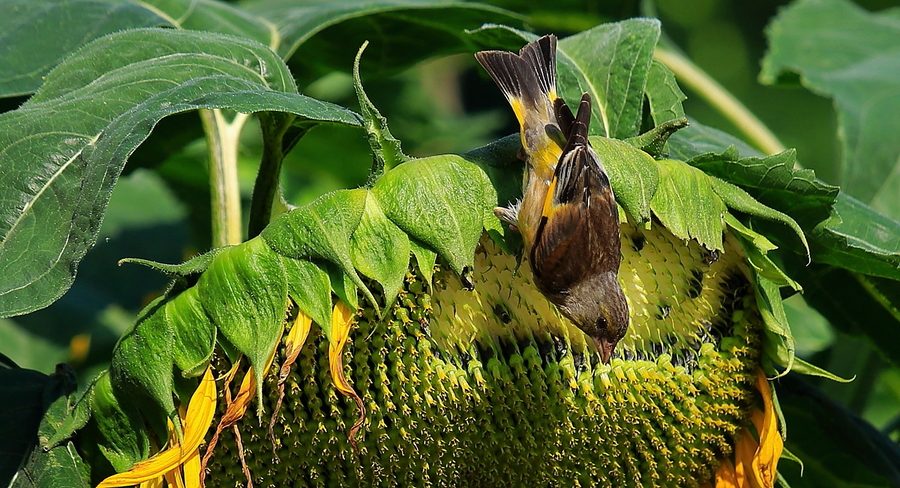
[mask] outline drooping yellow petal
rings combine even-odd
[[[154,478],[141,483],[139,488],[163,488],[163,477],[159,476],[161,477]]]
[[[778,429],[778,419],[776,414],[770,385],[768,380],[761,370],[757,375],[756,386],[760,392],[764,403],[764,411],[755,410],[751,417],[759,435],[759,445],[752,460],[751,469],[753,480],[759,488],[773,488],[777,477],[777,463],[783,450],[783,440]]]
[[[349,331],[352,324],[352,312],[347,305],[339,300],[333,308],[332,321],[332,334],[333,340],[330,344],[329,351],[330,373],[337,389],[345,395],[351,396],[355,395],[355,391],[346,379],[343,370],[342,354],[344,346],[349,336]]]
[[[275,407],[269,421],[268,431],[273,447],[273,453],[277,460],[277,454],[274,454],[275,439],[274,432],[274,427],[283,402],[285,391],[285,384],[290,374],[291,368],[296,361],[310,331],[312,323],[312,318],[302,311],[298,311],[292,327],[285,339],[286,347],[286,356],[279,370],[278,389],[278,396]]]
[[[749,488],[752,486],[750,481],[753,458],[757,448],[757,443],[749,429],[744,428],[740,433],[735,444],[735,460],[734,465],[735,481],[737,488]]]
[[[334,306],[332,316],[332,341],[329,346],[329,355],[330,373],[336,387],[341,393],[354,399],[359,409],[359,416],[349,432],[349,440],[355,451],[358,451],[355,439],[357,433],[365,420],[366,411],[362,400],[347,380],[343,370],[343,348],[349,336],[349,331],[353,321],[353,313],[346,304],[339,300]]]
[[[716,471],[715,480],[715,488],[739,488],[740,486],[737,477],[735,466],[726,458],[720,465],[718,470]]]
[[[183,444],[178,444],[174,437],[170,439],[171,447],[136,465],[128,471],[110,476],[98,485],[98,488],[106,488],[130,486],[156,479],[183,464],[191,457],[195,455],[212,421],[216,405],[216,392],[215,381],[211,368],[207,368],[199,386],[192,396],[188,406],[185,422]]]

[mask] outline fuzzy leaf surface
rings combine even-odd
[[[763,68],[759,78],[765,83],[776,83],[784,73],[798,74],[803,85],[819,95],[833,98],[838,115],[838,138],[841,145],[840,184],[843,190],[888,216],[900,218],[897,195],[900,195],[900,147],[896,136],[900,131],[900,54],[900,18],[890,12],[872,13],[847,0],[801,0],[782,10],[767,29],[770,49],[763,61]]]
[[[92,40],[117,31],[133,28],[158,26],[169,24],[165,16],[136,3],[126,2],[116,3],[99,0],[73,0],[62,2],[55,0],[6,0],[4,4],[4,15],[0,17],[0,63],[5,68],[0,78],[0,97],[16,96],[35,92],[43,82],[43,77],[66,56]]]
[[[611,139],[593,135],[590,139],[591,144],[607,171],[618,204],[625,208],[638,225],[650,221],[651,201],[660,184],[660,172],[656,162],[650,155],[621,140]]]
[[[651,202],[653,212],[667,229],[680,238],[685,239],[695,239],[708,249],[723,250],[723,241],[724,215],[727,210],[726,205],[713,189],[710,177],[701,171],[680,161],[670,160],[658,161],[660,177],[659,187]]]
[[[485,206],[489,200],[496,201],[496,196],[487,199],[486,194],[493,192],[490,180],[480,167],[457,156],[445,155],[409,161],[386,173],[374,186],[372,190],[388,219],[410,236],[420,241],[443,256],[454,270],[461,273],[465,267],[472,265],[473,254],[484,225]]]
[[[203,307],[221,332],[231,344],[248,357],[256,375],[258,392],[261,398],[262,381],[269,357],[280,337],[287,305],[287,286],[281,260],[259,237],[237,246],[228,247],[220,252],[198,282],[199,294]]]
[[[112,34],[84,47],[51,72],[42,88],[20,108],[0,115],[0,164],[4,169],[0,177],[0,317],[21,314],[44,307],[58,298],[72,283],[78,263],[95,241],[111,190],[129,155],[148,135],[156,123],[167,115],[202,108],[230,108],[240,112],[285,111],[307,119],[358,125],[355,114],[343,108],[297,94],[291,75],[277,56],[266,47],[245,39],[215,34],[157,29],[143,29]]]
[[[173,359],[175,364],[185,377],[198,376],[203,373],[212,356],[216,340],[216,330],[215,326],[207,315],[200,300],[198,286],[193,286],[184,291],[166,303],[164,312],[167,321],[171,326],[174,338]]]
[[[351,257],[355,267],[363,274],[377,281],[382,287],[386,301],[385,306],[389,308],[400,289],[410,261],[410,240],[406,234],[386,217],[373,193],[369,192],[364,212],[359,225],[350,240]]]

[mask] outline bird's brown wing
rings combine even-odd
[[[577,283],[595,274],[616,269],[619,251],[618,216],[614,197],[608,178],[598,157],[587,141],[587,128],[590,116],[590,98],[585,95],[570,129],[568,141],[556,169],[544,202],[542,214],[531,250],[530,261],[538,286],[546,292],[559,295]]]

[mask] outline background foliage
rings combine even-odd
[[[825,182],[843,187],[836,206],[844,220],[826,228],[804,229],[825,239],[864,235],[863,242],[849,242],[847,253],[830,255],[814,247],[823,259],[809,267],[803,256],[784,252],[779,259],[806,291],[785,301],[799,356],[855,381],[847,384],[787,377],[777,387],[790,430],[787,447],[807,462],[804,477],[792,463],[780,464],[792,486],[900,486],[900,469],[886,469],[900,439],[900,288],[896,283],[900,242],[900,179],[897,111],[900,107],[900,11],[889,2],[821,0],[786,2],[664,1],[563,2],[495,1],[492,6],[445,5],[426,9],[411,0],[391,3],[410,8],[411,16],[386,14],[382,2],[338,2],[322,5],[301,23],[287,11],[288,1],[237,2],[240,9],[218,2],[155,2],[162,10],[151,11],[128,2],[11,0],[3,8],[11,11],[0,19],[0,65],[22,67],[0,81],[0,111],[16,109],[40,86],[47,71],[81,43],[124,28],[167,25],[241,35],[270,45],[273,33],[256,15],[274,22],[281,37],[275,52],[287,60],[301,93],[359,111],[349,72],[355,51],[366,38],[373,42],[362,68],[369,97],[391,120],[393,131],[411,156],[467,151],[517,130],[505,102],[469,54],[435,55],[476,50],[463,28],[491,21],[566,36],[602,23],[646,14],[662,19],[665,47],[684,53],[752,110],[789,147],[796,147],[798,162]],[[54,369],[59,362],[72,364],[82,389],[99,370],[108,368],[113,345],[132,323],[136,313],[165,287],[166,278],[144,267],[116,264],[122,257],[135,256],[162,262],[177,262],[211,247],[207,152],[195,111],[164,118],[130,159],[112,193],[95,246],[85,255],[71,289],[49,307],[24,315],[0,319],[0,352],[22,367],[53,375],[33,375],[32,402],[39,405],[44,391],[72,387],[71,374]],[[332,189],[355,187],[365,183],[372,157],[363,132],[351,125],[321,125],[301,140],[284,162],[282,183],[287,201],[299,206]],[[262,150],[263,135],[250,126],[241,134],[240,179],[245,214]],[[686,86],[685,112],[698,122],[740,136],[739,128]],[[877,265],[852,259],[854,244],[885,258]],[[763,201],[777,189],[756,187],[753,195]],[[438,35],[427,27],[439,17],[447,29]],[[877,220],[860,209],[864,203],[885,214]],[[36,38],[30,29],[36,18],[47,31]],[[741,146],[743,157],[760,155],[751,147]],[[21,391],[0,390],[0,395],[19,395]]]

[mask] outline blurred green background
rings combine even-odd
[[[72,290],[49,308],[13,319],[0,319],[0,343],[5,353],[22,366],[50,374],[59,361],[74,365],[83,387],[98,370],[107,367],[112,347],[141,307],[165,288],[165,278],[137,265],[116,265],[123,257],[138,257],[164,262],[178,262],[210,247],[209,200],[204,141],[200,139],[171,156],[138,152],[112,195],[97,246],[86,255]],[[555,1],[503,1],[487,2],[528,15],[534,32],[566,36],[600,23],[653,13],[662,20],[665,35],[692,60],[746,104],[788,147],[797,147],[800,162],[828,183],[838,183],[839,148],[835,138],[836,117],[832,102],[800,87],[765,87],[756,81],[766,49],[765,26],[785,2],[708,0],[643,2],[635,1]],[[387,74],[363,73],[368,95],[391,122],[391,129],[409,154],[417,156],[466,151],[516,131],[513,115],[495,87],[469,55],[455,55],[426,61],[404,72]],[[845,377],[858,377],[850,384],[816,381],[824,392],[897,439],[900,414],[900,371],[879,358],[866,341],[837,332],[797,294],[787,300],[787,311],[797,343],[798,355]],[[324,126],[313,129],[288,156],[283,170],[283,188],[287,202],[299,206],[330,190],[364,184],[372,159],[362,130]],[[302,88],[304,94],[358,109],[349,74],[336,71]],[[259,131],[251,122],[244,133],[241,166],[242,191],[247,204],[262,147]],[[686,90],[685,112],[700,122],[740,135],[724,117]],[[896,2],[872,0],[857,2],[866,9],[875,10],[896,6]],[[177,128],[177,116],[163,123]]]

